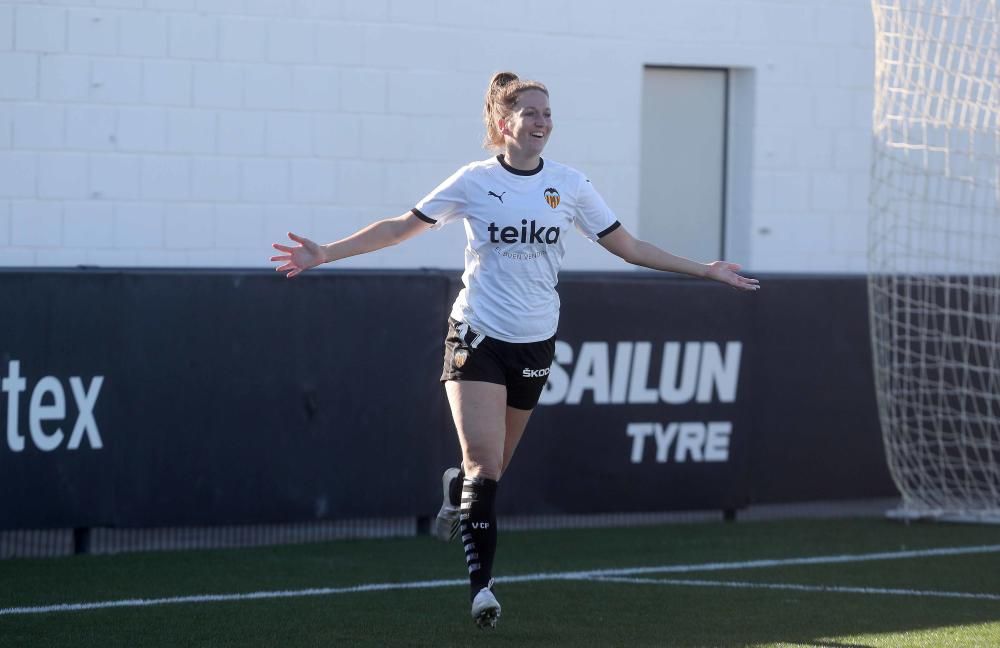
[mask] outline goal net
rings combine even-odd
[[[869,262],[869,292],[873,355],[880,417],[890,472],[903,497],[901,507],[889,515],[1000,522],[1000,196],[1000,70],[998,0],[872,0],[875,25],[874,155],[872,171]]]

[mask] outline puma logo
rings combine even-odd
[[[492,196],[499,200],[501,204],[503,204],[503,200],[502,196],[507,192],[505,191],[500,194],[499,195],[492,191],[489,191],[487,195]]]

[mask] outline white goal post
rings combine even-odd
[[[874,148],[869,237],[869,285],[871,336],[880,419],[890,472],[902,495],[902,505],[890,516],[1000,522],[1000,195],[1000,29],[997,0],[872,0],[875,25],[875,89],[873,119]]]

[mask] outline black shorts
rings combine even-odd
[[[547,380],[554,355],[555,337],[543,341],[527,343],[512,343],[499,340],[474,331],[463,323],[449,317],[449,328],[445,343],[444,363],[441,381],[481,381],[507,386],[507,406],[529,411],[536,406],[543,388]]]

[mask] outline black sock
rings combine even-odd
[[[461,499],[461,495],[465,474],[464,469],[460,467],[458,475],[449,483],[449,500],[452,506],[460,507]]]
[[[465,550],[470,579],[471,596],[474,598],[481,588],[487,587],[492,576],[492,568],[496,547],[497,530],[495,510],[496,480],[466,477],[463,482],[460,519],[462,539]]]

